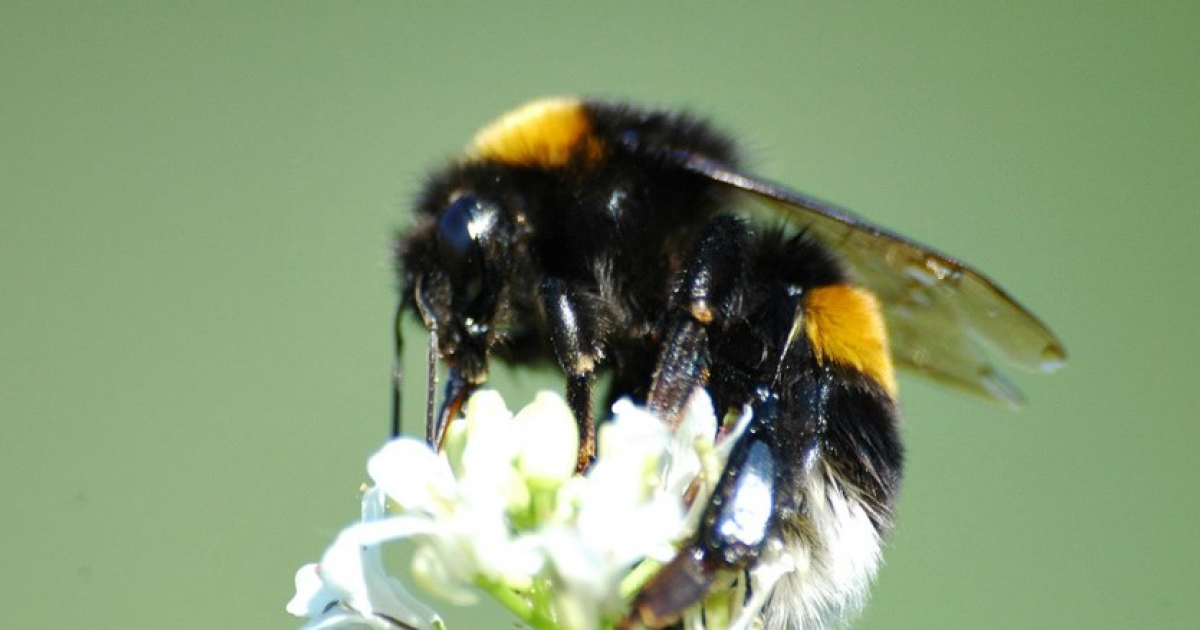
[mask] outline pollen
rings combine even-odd
[[[581,101],[573,98],[560,97],[535,100],[507,113],[480,131],[467,149],[468,156],[475,159],[491,160],[511,165],[553,168],[565,166],[580,158],[586,163],[593,163],[603,156],[603,144],[593,133],[591,121]]]
[[[804,308],[805,331],[812,344],[818,360],[823,363],[827,361],[852,368],[875,381],[890,395],[895,396],[897,388],[885,325],[878,301],[873,294],[860,288],[847,285],[832,285],[811,290],[805,297]]]

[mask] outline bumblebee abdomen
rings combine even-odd
[[[873,294],[861,288],[843,283],[815,288],[804,296],[804,318],[805,332],[819,362],[830,362],[852,368],[878,384],[889,396],[896,397],[897,387],[884,320],[878,301]]]

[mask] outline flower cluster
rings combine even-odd
[[[428,629],[444,627],[436,613],[411,595],[383,566],[380,544],[407,539],[415,544],[411,574],[421,587],[455,604],[472,603],[480,590],[490,593],[532,627],[587,630],[610,626],[619,620],[630,598],[653,570],[674,555],[679,544],[695,526],[698,509],[721,468],[724,454],[712,446],[718,425],[706,392],[696,391],[681,425],[672,433],[660,419],[626,400],[615,404],[613,419],[599,427],[597,459],[585,476],[575,476],[578,435],[571,412],[559,395],[542,391],[530,405],[512,414],[497,392],[479,391],[468,400],[464,416],[449,425],[444,450],[438,454],[421,441],[402,437],[391,442],[369,460],[368,471],[373,483],[363,496],[362,520],[344,530],[316,564],[304,565],[296,575],[296,593],[287,611],[309,619],[305,628],[363,627]],[[696,495],[701,490],[689,513],[684,497]]]

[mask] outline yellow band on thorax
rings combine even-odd
[[[530,102],[504,115],[480,131],[467,149],[468,156],[476,159],[491,160],[511,165],[553,168],[565,166],[579,155],[590,163],[602,157],[603,145],[593,134],[592,125],[582,102],[573,98],[548,98]]]

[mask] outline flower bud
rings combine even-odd
[[[538,393],[533,401],[517,413],[515,422],[521,438],[517,460],[518,471],[532,484],[556,488],[575,474],[579,441],[578,430],[572,412],[563,399],[555,393],[543,391]]]

